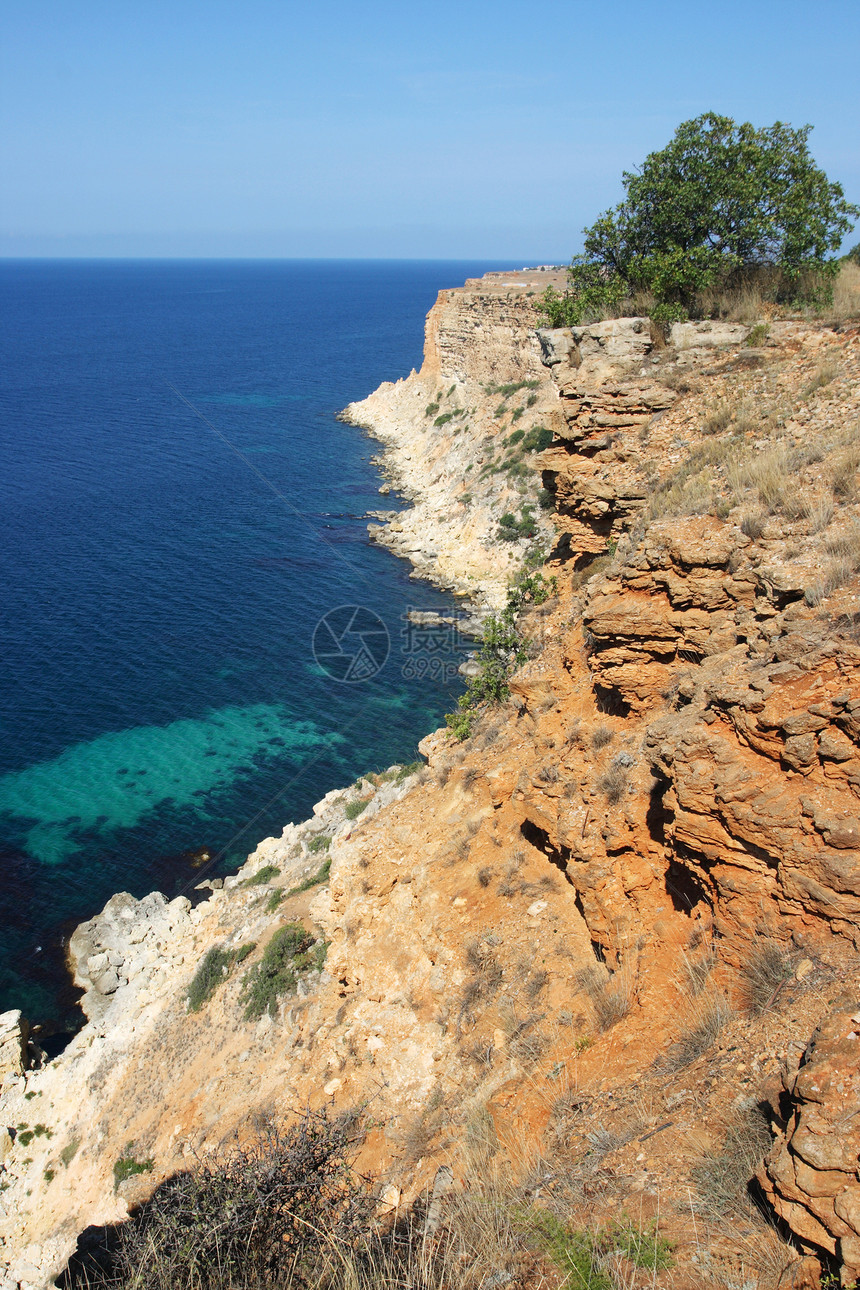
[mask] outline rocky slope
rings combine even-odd
[[[311,820],[261,844],[241,873],[198,905],[117,897],[73,942],[90,1022],[62,1057],[41,1070],[11,1071],[2,1086],[4,1287],[47,1284],[87,1225],[117,1221],[161,1179],[251,1130],[249,1115],[288,1116],[302,1105],[373,1106],[360,1164],[380,1178],[387,1205],[407,1205],[447,1167],[467,1186],[507,1170],[520,1208],[534,1203],[585,1229],[631,1214],[673,1242],[673,1267],[645,1274],[616,1259],[616,1284],[682,1287],[818,1286],[822,1261],[848,1283],[860,1273],[857,1038],[860,1014],[860,648],[857,638],[860,549],[860,333],[791,323],[729,328],[686,323],[667,337],[636,318],[559,332],[534,332],[529,280],[501,280],[444,294],[428,322],[428,356],[422,371],[349,410],[387,442],[391,473],[417,503],[386,541],[442,580],[498,602],[506,573],[530,544],[497,542],[498,512],[537,494],[535,470],[490,472],[465,503],[462,482],[531,414],[555,434],[536,462],[555,501],[550,574],[558,593],[521,616],[530,659],[512,678],[508,702],[483,711],[464,743],[438,731],[421,746],[428,765],[328,795]],[[272,1011],[250,1016],[247,977],[280,927],[297,920],[309,928],[320,954]],[[197,1012],[186,996],[205,954],[220,949],[221,976]],[[493,1247],[485,1275],[514,1286],[517,1270]],[[749,1183],[783,1227],[767,1226],[747,1199]],[[434,425],[426,402],[469,412]],[[484,388],[536,381],[502,397]],[[14,1040],[3,1048],[21,1068],[21,1045]]]

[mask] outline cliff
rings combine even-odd
[[[2,1089],[4,1287],[48,1284],[87,1225],[115,1222],[176,1170],[215,1156],[260,1113],[288,1119],[300,1106],[373,1107],[359,1165],[379,1179],[386,1205],[405,1209],[447,1170],[466,1190],[506,1176],[519,1211],[536,1207],[581,1230],[610,1230],[627,1214],[645,1231],[653,1220],[673,1248],[671,1269],[641,1272],[610,1247],[605,1265],[620,1286],[817,1286],[822,1265],[835,1267],[846,1285],[860,1273],[860,1081],[857,1070],[860,873],[860,647],[857,636],[860,553],[860,332],[799,323],[676,325],[668,337],[638,318],[555,332],[534,330],[532,277],[493,279],[442,294],[430,317],[423,370],[347,410],[385,442],[384,467],[415,504],[378,534],[421,572],[494,604],[531,540],[499,542],[499,518],[546,488],[555,506],[533,530],[553,537],[545,572],[556,592],[519,619],[529,658],[511,678],[509,700],[483,710],[465,742],[440,731],[424,740],[425,769],[392,772],[327,796],[309,821],[262,843],[241,872],[198,904],[117,896],[72,944],[90,1022],[56,1062],[7,1076]],[[247,977],[281,928],[298,921],[315,943],[293,989],[255,1015]],[[527,1284],[523,1268],[492,1243],[473,1254],[480,1284]],[[221,953],[211,990],[193,1012],[187,994],[211,950]],[[512,431],[544,424],[554,437],[542,453],[523,452]]]
[[[443,290],[427,318],[423,368],[397,383],[385,383],[365,400],[348,405],[342,416],[369,431],[386,446],[379,463],[390,481],[412,504],[405,512],[379,513],[385,523],[371,526],[372,537],[413,564],[416,574],[469,597],[480,607],[503,604],[509,580],[522,562],[526,539],[499,542],[499,521],[506,512],[520,518],[523,505],[531,506],[530,534],[550,543],[554,529],[539,505],[536,453],[528,447],[542,426],[548,433],[562,427],[559,393],[544,362],[534,327],[539,321],[535,302],[550,280],[558,286],[559,273],[525,272],[512,275],[492,274],[456,290]]]

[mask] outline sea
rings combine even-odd
[[[456,627],[419,632],[405,616],[409,609],[451,611],[457,603],[426,582],[410,578],[410,566],[367,540],[367,512],[404,505],[395,494],[380,498],[375,441],[335,417],[340,408],[421,365],[425,315],[440,291],[507,262],[5,260],[0,268],[0,1009],[21,1008],[56,1051],[83,1019],[65,967],[64,946],[73,926],[97,912],[114,892],[190,894],[203,878],[235,870],[259,841],[306,817],[324,792],[417,755],[417,741],[451,709],[462,686],[457,669],[471,643]]]

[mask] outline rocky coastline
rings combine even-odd
[[[609,1226],[630,1211],[659,1228],[674,1252],[665,1287],[818,1287],[825,1272],[848,1284],[860,1274],[860,1088],[856,1073],[860,954],[860,540],[860,328],[793,321],[676,324],[668,333],[639,318],[553,331],[538,328],[534,301],[547,275],[496,275],[441,294],[429,317],[423,369],[349,407],[344,414],[384,442],[383,470],[413,505],[373,531],[376,539],[486,612],[503,602],[508,579],[528,551],[543,546],[556,593],[521,616],[528,659],[510,679],[510,699],[483,712],[466,741],[439,730],[422,741],[423,766],[398,768],[326,795],[310,819],[265,842],[200,904],[120,895],[74,935],[71,948],[89,1022],[61,1057],[38,1068],[14,1017],[0,1036],[0,1289],[49,1287],[87,1226],[120,1222],[155,1186],[192,1161],[214,1158],[261,1113],[289,1119],[298,1106],[375,1107],[358,1165],[379,1180],[389,1205],[408,1207],[444,1170],[468,1187],[477,1134],[520,1187],[518,1204],[542,1204],[580,1228]],[[320,957],[270,1009],[249,1013],[247,974],[288,921],[306,926]],[[199,1008],[190,1005],[201,964],[215,950],[223,970]],[[504,515],[535,521],[500,541]],[[751,1186],[772,1222],[748,1201]]]

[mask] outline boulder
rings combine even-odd
[[[794,1232],[840,1258],[844,1283],[853,1282],[860,1272],[860,1186],[856,1165],[860,1155],[860,1083],[857,1072],[860,1043],[860,996],[852,994],[840,997],[814,1032],[794,1074],[783,1076],[783,1096],[773,1097],[774,1110],[783,1126],[757,1175],[761,1185],[776,1210]],[[788,1115],[783,1099],[787,1095]]]

